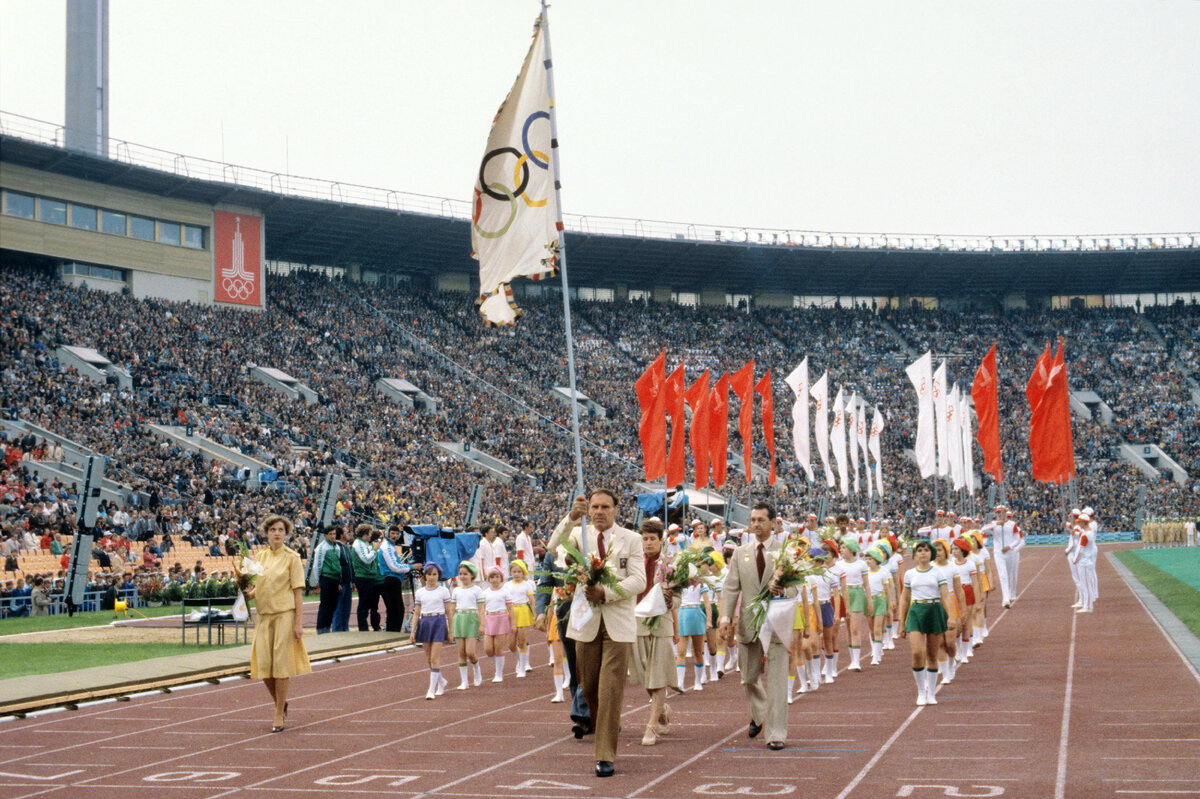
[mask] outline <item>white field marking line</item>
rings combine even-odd
[[[140,730],[131,731],[119,734],[113,734],[108,740],[113,740],[136,735],[140,735],[162,729],[174,727],[243,712],[250,708],[240,707],[226,711],[174,722]],[[409,672],[404,672],[398,675],[392,675],[358,683],[359,686],[396,679],[400,677],[426,672],[427,668]],[[36,754],[50,754],[90,745],[95,742],[84,742],[77,744],[73,744],[53,750],[49,750]],[[333,688],[307,695],[305,696],[317,696],[328,693],[345,692],[343,684]],[[21,761],[38,755],[31,754],[0,761],[0,765]],[[108,709],[89,716],[115,712]],[[335,715],[334,719],[344,717]],[[355,715],[358,713],[352,713],[347,715]],[[80,718],[74,716],[70,718]]]
[[[53,787],[45,788],[29,793],[14,797],[12,799],[30,799],[33,797],[61,790],[57,785]]]
[[[1067,670],[1067,679],[1064,694],[1063,712],[1060,733],[1060,740],[1055,788],[1055,799],[1063,799],[1065,793],[1067,761],[1071,698],[1073,682],[1073,671],[1075,656],[1076,634],[1078,615],[1072,615],[1072,621]]]
[[[1027,714],[1039,712],[1040,711],[1026,710],[1001,710],[988,708],[987,712],[990,714],[1008,713],[1015,714]],[[978,714],[979,710],[946,710],[945,713],[950,714]]]
[[[1105,741],[1134,742],[1200,742],[1200,738],[1106,738]]]
[[[1200,795],[1200,790],[1163,790],[1118,790],[1114,793],[1121,794],[1149,794],[1158,796],[1170,794],[1173,795]]]
[[[962,738],[944,739],[927,739],[921,739],[930,742],[960,743],[964,740]],[[1034,739],[1023,739],[1005,738],[1005,743],[1018,742],[1028,742]]]
[[[892,745],[917,717],[923,708],[918,706],[910,714],[902,724],[872,757],[868,762],[843,790],[838,795],[836,799],[845,799],[866,776]],[[1054,559],[1051,557],[1026,585],[1024,589],[1017,595],[1017,599],[1021,598],[1032,586]],[[994,630],[1005,617],[1011,608],[1006,608],[1001,613],[992,623],[990,629]],[[960,759],[983,759],[981,758],[964,758],[960,756]],[[996,759],[1006,759],[997,757]]]
[[[358,758],[379,750],[411,739],[445,730],[460,724],[471,723],[495,714],[508,712],[515,708],[534,702],[543,702],[551,696],[546,693],[518,703],[482,713],[463,719],[456,720],[428,730],[424,730],[399,738],[390,738],[384,743],[327,761],[291,771],[285,774],[270,778],[250,785],[233,788],[217,794],[213,794],[209,799],[216,799],[238,791],[258,789],[262,785],[277,779],[283,779],[316,769],[324,769],[334,764],[353,758]],[[511,759],[516,760],[537,752],[556,744],[570,739],[567,735],[563,737]],[[507,765],[507,761],[482,770],[479,774]],[[417,696],[401,701],[405,702],[417,700],[424,697]],[[449,787],[472,777],[467,777],[443,787]],[[373,712],[381,709],[377,707],[358,712]],[[260,737],[268,737],[270,732]],[[214,747],[212,751],[221,747]],[[136,768],[144,768],[143,765]],[[207,752],[195,753],[202,754]]]
[[[1100,759],[1107,760],[1200,760],[1200,756],[1101,756]]]
[[[1200,683],[1200,673],[1179,648],[1175,642],[1145,603],[1138,595],[1123,574],[1110,563],[1110,567],[1116,572],[1121,581],[1141,606],[1146,615],[1154,624],[1172,649],[1179,657],[1183,664],[1196,680]]]
[[[69,719],[90,718],[111,713],[118,713],[129,708],[122,702],[116,707],[103,709],[95,712],[82,715],[77,711],[66,717],[58,717],[34,724],[24,725],[12,728],[0,728],[0,734],[11,732],[24,732],[37,727],[53,724]],[[405,672],[387,677],[355,683],[357,685],[366,685],[382,681],[406,676],[428,670],[428,666],[411,672]],[[139,703],[139,707],[148,708],[163,703],[171,701],[177,697],[162,693],[160,697],[148,703]],[[334,663],[329,670],[344,668],[353,668],[369,664],[354,662],[345,664]],[[405,647],[396,654],[400,657],[411,654],[424,654],[421,650],[414,649],[410,651]],[[233,688],[256,686],[259,681],[247,679]],[[343,690],[339,688],[305,695],[304,696],[319,696],[323,694]],[[211,693],[216,693],[222,686],[208,684],[208,687],[212,689]],[[160,695],[158,690],[149,692],[143,695]],[[203,708],[206,706],[188,706],[187,709]],[[227,688],[220,695],[224,695],[231,688]],[[176,708],[158,708],[172,710]]]
[[[1013,723],[991,722],[980,722],[971,724],[955,723],[938,723],[934,726],[945,727],[969,727],[992,726],[1007,726],[1011,727],[1020,726],[1033,726],[1032,723]]]
[[[1172,726],[1185,725],[1192,726],[1196,725],[1200,722],[1196,721],[1170,722],[1171,721],[1160,721],[1156,722],[1109,722],[1101,723],[1100,726],[1117,726],[1121,727],[1128,726],[1152,726],[1156,727],[1165,726]]]
[[[698,752],[691,757],[650,781],[628,795],[629,799],[632,799],[653,786],[672,776],[701,758],[709,754],[743,732],[742,728],[736,730],[713,744]]]
[[[1200,782],[1200,778],[1148,778],[1144,779],[1130,778],[1106,778],[1102,781],[1109,782]]]

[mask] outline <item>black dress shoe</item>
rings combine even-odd
[[[612,777],[615,771],[613,762],[609,761],[596,761],[595,773],[597,777]]]
[[[576,722],[572,727],[572,731],[576,740],[581,739],[586,735],[591,734],[594,730],[593,726]]]
[[[770,741],[767,745],[770,750],[776,751],[781,750],[785,748],[785,743],[780,741]]]
[[[752,739],[758,736],[762,729],[762,725],[755,723],[752,718],[749,724],[748,733],[748,737]]]

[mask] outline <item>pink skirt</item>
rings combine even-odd
[[[512,631],[510,618],[508,612],[490,612],[485,615],[484,628],[484,634],[490,636],[500,636],[509,634]]]

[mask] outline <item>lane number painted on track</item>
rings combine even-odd
[[[345,786],[369,784],[378,781],[386,781],[389,787],[399,786],[418,780],[418,776],[395,773],[380,773],[378,774],[339,774],[326,776],[315,780],[313,784],[327,786]]]
[[[530,779],[515,785],[499,785],[495,787],[499,789],[512,790],[549,789],[559,789],[590,790],[588,786],[551,780],[539,779]]]
[[[781,783],[769,783],[752,786],[740,786],[735,783],[727,782],[715,782],[700,785],[693,789],[693,793],[705,795],[731,795],[754,796],[781,796],[795,793],[796,785]]]
[[[921,790],[923,794],[926,789],[942,791],[939,795],[953,797],[995,797],[1003,795],[1005,791],[1003,787],[997,786],[974,784],[968,787],[978,790],[963,794],[958,786],[939,784],[925,784],[913,785],[905,784],[899,789],[896,796],[901,797],[908,797],[913,796],[915,791]]]
[[[5,772],[0,770],[0,777],[5,777],[38,781],[49,781],[63,778],[72,775],[83,772],[85,769],[76,769],[58,774],[41,776],[23,773]]]
[[[189,770],[183,771],[164,772],[143,777],[143,781],[159,783],[183,782],[210,783],[226,781],[239,777],[241,772],[231,771],[206,771]]]

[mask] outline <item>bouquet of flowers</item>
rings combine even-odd
[[[648,592],[635,609],[635,615],[651,630],[655,629],[663,616],[669,609],[665,599],[665,591],[678,592],[705,581],[700,570],[705,563],[706,553],[682,549],[669,559],[662,560],[656,572],[655,581]]]
[[[257,579],[263,572],[262,566],[250,556],[249,550],[243,541],[239,548],[239,555],[234,564],[234,572],[238,591],[243,592],[252,587]]]
[[[761,631],[767,622],[772,598],[772,588],[784,589],[802,585],[808,576],[825,573],[825,568],[814,563],[800,545],[797,538],[793,536],[788,538],[781,550],[776,553],[772,576],[767,586],[748,604],[743,612],[749,614],[750,622],[754,630]],[[781,635],[779,629],[773,632],[785,642],[789,643],[792,615],[787,615],[787,637]],[[794,614],[795,602],[791,601],[788,606]]]

